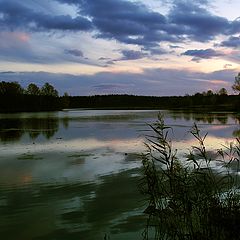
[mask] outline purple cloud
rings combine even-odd
[[[227,47],[236,48],[240,47],[240,36],[236,37],[235,36],[231,36],[228,40],[222,42],[221,45],[222,46]]]
[[[4,0],[0,2],[0,12],[1,16],[0,21],[0,29],[4,30],[9,29],[13,30],[16,29],[23,29],[33,31],[44,31],[59,30],[63,31],[67,30],[76,31],[87,31],[92,29],[92,23],[87,18],[80,16],[73,18],[69,15],[51,15],[41,12],[37,10],[26,7],[18,1],[8,1]]]
[[[181,55],[192,56],[192,61],[198,61],[202,59],[210,59],[216,57],[223,56],[223,53],[216,51],[212,49],[197,49],[193,50],[188,50],[181,54]]]
[[[127,50],[122,50],[121,52],[123,56],[118,60],[135,60],[143,58],[147,56],[147,54],[141,51]]]
[[[76,57],[83,57],[84,56],[82,51],[77,49],[66,49],[65,48],[64,53],[72,55]]]

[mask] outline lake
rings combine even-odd
[[[143,213],[146,206],[146,201],[139,191],[139,183],[141,179],[141,159],[140,155],[145,149],[144,143],[148,128],[147,123],[152,123],[157,120],[158,111],[154,110],[91,110],[71,109],[57,112],[32,113],[0,114],[0,224],[0,236],[5,240],[63,240],[128,239],[141,239],[141,234],[146,222],[146,217]],[[209,132],[205,143],[209,150],[218,149],[230,143],[235,137],[240,136],[239,120],[240,116],[234,113],[215,112],[209,113],[191,113],[179,111],[168,111],[163,112],[166,124],[172,127],[171,135],[174,148],[178,148],[178,157],[184,157],[191,145],[196,143],[189,131],[195,121],[204,133]]]

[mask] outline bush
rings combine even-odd
[[[163,116],[159,115],[158,121],[154,124],[149,125],[153,133],[146,136],[147,140],[146,146],[148,150],[142,155],[143,173],[143,177],[141,187],[142,192],[147,196],[147,207],[144,212],[147,214],[147,223],[143,234],[145,239],[174,239],[178,240],[203,239],[240,239],[240,197],[238,175],[230,170],[231,164],[237,164],[238,169],[240,157],[240,140],[236,138],[236,142],[225,148],[216,152],[216,158],[212,159],[205,148],[204,141],[207,135],[202,135],[196,124],[192,127],[191,134],[197,139],[198,145],[191,148],[190,152],[186,155],[186,159],[179,160],[176,155],[177,151],[173,149],[169,134],[170,128],[164,124]],[[216,170],[211,166],[216,161],[221,161],[221,169]]]

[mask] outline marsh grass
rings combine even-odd
[[[223,240],[228,239],[240,239],[240,184],[238,175],[240,156],[240,140],[237,138],[235,143],[231,143],[230,146],[225,146],[221,149],[216,151],[217,158],[214,160],[206,149],[204,142],[208,134],[203,135],[195,123],[191,130],[191,134],[196,138],[197,146],[192,146],[185,159],[177,159],[177,150],[174,150],[169,134],[171,133],[172,129],[164,124],[163,116],[159,115],[158,120],[155,124],[150,124],[151,133],[147,135],[146,152],[142,155],[143,173],[143,178],[141,184],[141,190],[146,197],[147,207],[144,212],[147,216],[147,220],[146,227],[143,233],[144,239],[163,239],[190,240],[194,239],[198,240],[213,239]],[[233,163],[237,164],[237,169],[234,173],[230,168]],[[220,162],[220,167],[217,169],[213,167],[216,162]]]

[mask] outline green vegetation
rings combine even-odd
[[[240,220],[240,184],[238,175],[240,159],[240,139],[236,138],[236,142],[227,147],[214,153],[207,151],[204,142],[207,134],[203,135],[195,124],[190,132],[197,139],[198,145],[193,147],[185,159],[178,159],[177,152],[173,147],[169,138],[170,128],[164,124],[163,118],[160,114],[158,121],[155,124],[149,125],[152,131],[147,137],[147,151],[143,155],[143,168],[142,191],[147,198],[148,206],[145,211],[148,216],[146,227],[144,234],[144,239],[150,239],[191,240],[195,239],[208,240],[210,239],[217,240],[239,239],[240,229],[239,230]]]

